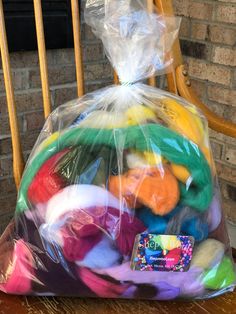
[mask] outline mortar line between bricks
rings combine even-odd
[[[212,142],[222,144],[223,148],[225,148],[225,146],[229,146],[229,144],[224,142],[225,141],[219,140],[221,139],[210,138],[210,142],[211,140]],[[232,148],[236,150],[236,145],[230,144],[230,147],[234,147]]]
[[[0,135],[0,141],[3,140],[11,138],[11,135],[9,134],[2,134],[4,135]]]
[[[230,146],[230,147],[234,145],[229,143],[228,143],[220,139],[218,139],[214,137],[208,136],[210,137],[210,141],[212,141],[216,143],[222,144],[224,150],[225,146]],[[222,157],[223,155],[223,149],[222,151]],[[222,159],[221,157],[220,161]],[[236,146],[235,147],[236,149]]]
[[[73,83],[69,83],[61,85],[55,85],[50,87],[50,90],[54,91],[58,89],[59,88],[64,88],[77,87],[77,83],[75,82]],[[91,85],[96,84],[107,83],[111,82],[112,78],[113,77],[109,78],[102,80],[103,79],[99,80],[90,80],[86,82],[85,81],[85,85]],[[75,98],[76,99],[79,97]]]
[[[40,92],[41,94],[42,90],[42,89],[38,87],[36,88],[32,88],[25,90],[19,90],[15,91],[15,95],[25,95],[26,90],[28,95],[28,93],[35,93]],[[59,88],[67,86],[70,87],[76,87],[76,82],[72,82],[74,83],[69,83],[58,85],[56,85],[50,86],[50,89],[52,89],[56,87],[61,87]],[[5,93],[0,92],[0,96],[5,96]]]
[[[182,37],[181,36],[180,41],[183,40],[193,43],[199,43],[207,45],[212,44],[211,42],[206,41],[194,38],[195,37],[189,37],[191,38],[186,37]]]
[[[211,46],[210,45],[214,48],[218,47],[222,48],[226,48],[231,50],[235,50],[236,48],[236,47],[233,46],[235,45],[221,44],[222,43],[213,42],[206,40],[205,41],[200,39],[197,39],[193,37],[189,38],[185,37],[181,37],[180,40],[182,39],[186,40],[190,42],[197,43],[205,44],[207,47],[207,45]],[[230,66],[229,64],[228,66]]]
[[[211,100],[213,99],[209,98],[208,91],[208,87],[207,90],[207,96],[208,104],[211,105],[217,104],[220,105],[226,106],[226,108],[232,107],[232,109],[236,109],[236,105],[231,104],[227,103],[219,102],[216,100]]]
[[[195,57],[189,56],[184,56],[187,58],[197,60],[201,62],[202,63],[203,63],[207,64],[212,65],[223,68],[230,70],[229,68],[232,68],[233,66],[221,64],[215,63],[212,61],[207,60],[203,59],[199,59]]]
[[[25,75],[27,73],[28,69],[28,67],[24,67],[20,68],[14,68],[13,67],[12,72],[16,73],[25,72]],[[0,70],[0,74],[3,74],[3,70],[1,68]]]
[[[196,23],[201,24],[212,26],[222,26],[223,23],[223,26],[226,26],[226,28],[232,30],[236,30],[236,26],[235,25],[231,23],[231,24],[224,22],[215,21],[203,20],[194,18],[186,17],[187,19],[191,20],[191,21]],[[183,17],[185,17],[184,15]]]
[[[215,83],[211,81],[207,81],[208,85],[207,83],[207,87],[216,87],[227,90],[231,91],[233,90],[234,92],[234,89],[230,88],[227,87],[227,86],[217,83]],[[206,81],[199,78],[195,78],[193,79],[202,83]]]
[[[27,73],[29,71],[35,70],[39,70],[39,66],[37,65],[33,66],[31,66],[23,67],[25,66],[17,67],[12,66],[12,71],[15,72],[22,72],[22,71]],[[100,64],[109,62],[110,61],[106,58],[108,57],[104,57],[104,58],[97,60],[86,60],[82,63],[86,65],[95,64]],[[75,65],[75,62],[73,61],[68,63],[62,64],[48,64],[49,72],[50,70],[50,68],[56,68],[71,67]],[[3,74],[3,70],[1,68],[0,70],[0,74]]]
[[[226,7],[236,7],[236,3],[230,2],[218,2],[217,4],[216,2],[216,7],[223,7],[221,6]],[[201,0],[203,1],[205,0]]]
[[[90,45],[101,44],[102,46],[102,41],[100,39],[96,39],[94,40],[82,40],[81,43],[83,45]],[[73,49],[74,51],[74,48],[70,48]]]
[[[29,88],[31,89],[21,90],[15,90],[15,95],[21,95],[25,94],[25,90],[26,91],[30,93],[32,92],[32,93],[36,92],[40,92],[42,90],[39,88]],[[6,94],[2,92],[0,92],[0,96],[6,96]]]
[[[77,87],[77,83],[75,82],[71,83],[69,83],[57,85],[50,86],[50,91],[52,91],[52,92],[58,89],[59,88],[68,88]]]
[[[216,0],[193,0],[195,1],[191,0],[189,1],[197,3],[203,3],[212,4],[212,6],[214,2],[212,2]]]
[[[196,43],[199,43],[207,45],[212,45],[214,47],[227,48],[233,50],[236,48],[235,44],[233,45],[226,44],[217,42],[213,42],[206,39],[206,40],[199,39],[192,37],[181,36],[180,39],[180,40],[184,40]]]
[[[232,169],[236,169],[236,165],[231,164],[224,161],[224,160],[221,159],[216,161],[219,162],[217,163],[227,166]],[[222,157],[224,157],[223,155]]]
[[[13,179],[13,174],[8,174],[10,175],[0,176],[0,181],[3,181],[9,179]]]
[[[235,90],[234,87],[234,77],[236,72],[235,71],[236,66],[233,67],[232,65],[231,73],[231,77],[230,84],[231,90]]]
[[[27,66],[29,67],[25,67],[15,68],[13,66],[12,71],[15,72],[20,72],[24,70],[26,73],[30,71],[33,71],[38,70],[39,72],[39,66],[32,66],[34,67]],[[51,69],[55,69],[62,68],[71,67],[75,66],[75,62],[70,62],[72,63],[61,64],[63,65],[54,64],[48,65],[49,72],[50,70]],[[108,62],[107,58],[101,58],[103,59],[95,60],[85,61],[82,63],[86,65],[95,64],[101,64],[106,63]],[[0,69],[0,73],[1,75],[1,71]]]
[[[231,92],[235,92],[236,94],[236,90],[232,89],[234,88],[227,88],[226,86],[226,89],[223,85],[219,84],[214,84],[214,82],[211,82],[211,84],[208,84],[207,89],[208,91],[208,87],[214,87],[219,88],[223,90],[224,90]],[[222,105],[227,105],[232,107],[236,107],[236,102],[234,105],[234,103],[232,104],[222,103]],[[198,79],[199,81],[201,80],[199,79]]]
[[[214,64],[213,60],[215,49],[215,48],[212,43],[210,47],[209,58],[211,60],[208,60]]]
[[[59,88],[66,88],[75,87],[77,86],[77,82],[75,81],[73,81],[75,82],[56,85],[54,85],[50,86],[50,90],[53,91],[57,90]],[[25,91],[27,91],[27,93],[31,94],[39,92],[41,93],[42,91],[42,89],[38,87],[34,87],[36,88],[30,88],[26,90],[18,90],[15,94],[18,95],[24,95],[25,93]],[[86,82],[85,81],[85,85],[89,85],[103,83],[110,83],[112,78],[106,78],[108,79],[94,80],[90,80]],[[19,112],[19,116],[21,114],[22,115],[27,112],[38,112],[42,109],[34,109],[31,111],[24,111],[20,113]],[[5,93],[0,93],[0,96],[5,96]],[[4,116],[8,116],[6,113]]]
[[[15,194],[13,193],[9,194],[8,196],[8,194],[2,197],[0,194],[0,200],[3,200],[7,198],[14,197],[15,197]]]
[[[216,1],[215,1],[211,4],[213,5],[213,9],[212,20],[215,21],[217,16],[216,15],[217,8]]]
[[[83,61],[84,65],[94,65],[103,64],[107,64],[109,63],[111,65],[108,59],[106,58],[99,60],[84,61],[84,63]]]
[[[0,154],[0,161],[3,160],[8,160],[12,159],[12,154],[6,154],[4,155]]]
[[[220,181],[224,181],[222,182],[225,183],[234,187],[236,187],[236,183],[235,182],[231,182],[227,180],[220,178]]]
[[[3,215],[4,217],[5,215],[8,216],[13,214],[14,216],[15,207],[12,212],[7,211],[1,212],[1,219]]]
[[[225,162],[226,152],[226,145],[227,144],[223,145],[222,154],[221,153],[222,157],[221,155],[221,161]]]
[[[24,111],[20,113],[23,118],[26,114],[35,113],[43,113],[44,112],[43,108],[41,109],[35,109]]]
[[[215,20],[211,20],[201,19],[195,18],[181,14],[175,14],[178,16],[184,18],[186,18],[193,21],[194,22],[198,22],[200,24],[206,24],[212,26],[217,26],[221,25],[233,30],[235,30],[235,24],[231,22],[232,23],[221,21]]]
[[[13,175],[12,174],[10,175],[0,176],[0,182],[6,180],[13,179]]]
[[[210,81],[213,85],[215,83],[213,82],[208,79],[200,79],[200,78],[193,75],[190,75],[189,73],[190,79],[198,80],[203,83],[208,84]],[[222,87],[227,87],[228,85],[227,84],[223,84],[217,83],[218,84]]]
[[[190,31],[189,29],[190,39],[192,36],[192,31],[193,23],[191,18],[189,18],[189,23]]]
[[[233,46],[235,45],[230,45],[224,44],[217,42],[210,42],[212,41],[206,43],[208,43],[213,44],[211,45],[215,48],[218,47],[223,48],[227,48],[231,50],[234,50],[236,47]],[[229,65],[227,66],[231,66],[233,65]],[[236,33],[236,28],[235,31]]]
[[[209,106],[213,105],[211,106],[218,105],[226,106],[227,110],[229,105],[230,107],[231,105],[224,104],[222,103],[218,103],[218,102],[214,100],[208,99],[208,104]],[[233,106],[232,106],[233,108],[235,107]]]
[[[230,2],[231,3],[225,2],[221,2],[215,3],[216,0],[193,0],[190,2],[198,3],[202,3],[211,4],[215,7],[216,6],[224,6],[226,3],[226,6],[236,6],[236,3]]]
[[[102,79],[98,80],[90,80],[86,82],[85,81],[85,85],[90,85],[102,83],[110,83],[111,81],[111,79]]]

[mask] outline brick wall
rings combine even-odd
[[[181,41],[181,47],[185,56],[185,60],[189,66],[189,72],[192,78],[192,83],[200,98],[215,112],[223,117],[236,123],[236,16],[236,0],[173,0],[175,12],[183,18],[180,35]],[[236,223],[236,140],[211,131],[211,141],[222,193],[223,206],[227,216],[231,222]]]
[[[235,100],[236,75],[232,72],[236,62],[235,51],[236,23],[235,18],[236,1],[206,1],[174,0],[176,13],[183,16],[181,31],[181,43],[186,60],[189,64],[189,70],[193,79],[193,83],[200,97],[215,111],[225,117],[236,121]],[[11,54],[11,59],[19,124],[23,142],[24,155],[26,159],[34,143],[43,124],[42,99],[38,66],[37,52],[20,52]],[[0,227],[4,226],[9,220],[14,209],[16,193],[12,176],[11,144],[7,114],[3,77],[0,68],[0,214],[1,218]],[[231,221],[236,223],[236,142],[230,138],[211,131],[212,144],[221,186],[223,193],[223,200],[225,212]],[[74,57],[72,48],[59,50],[48,51],[49,77],[51,89],[53,108],[76,97],[76,91]],[[112,70],[104,54],[101,43],[94,37],[89,28],[83,25],[82,31],[83,51],[86,91],[94,90],[112,83]]]

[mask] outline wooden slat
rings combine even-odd
[[[114,84],[118,85],[119,83],[119,78],[115,70],[114,73]]]
[[[167,73],[168,90],[171,92],[178,94],[177,88],[175,72],[176,67],[182,64],[183,62],[180,46],[179,41],[178,37],[174,42],[171,52],[167,55],[167,59],[173,58],[172,71],[169,73]],[[154,2],[158,10],[158,13],[163,15],[170,16],[174,16],[174,12],[173,7],[172,0],[154,0]]]
[[[147,7],[149,12],[152,13],[154,8],[153,1],[154,0],[148,0],[147,3]],[[154,76],[150,77],[148,80],[148,84],[151,86],[155,87],[156,85],[156,77]]]
[[[148,84],[151,86],[156,87],[156,78],[153,76],[148,79]]]
[[[14,93],[12,81],[12,77],[10,67],[10,61],[6,33],[5,23],[4,19],[3,6],[2,0],[0,0],[0,46],[2,63],[6,92],[8,110],[10,127],[12,139],[13,159],[13,171],[15,182],[18,189],[21,177],[23,172],[24,166],[23,156],[21,147],[19,131],[16,110]]]
[[[84,76],[83,71],[82,54],[81,43],[80,28],[80,24],[79,9],[78,0],[71,0],[72,19],[73,25],[74,46],[75,58],[76,67],[77,87],[77,91],[78,97],[82,96],[84,93]]]
[[[41,0],[34,0],[34,10],[35,16],[36,32],[37,36],[38,50],[40,66],[41,81],[42,87],[43,100],[44,108],[44,115],[46,119],[51,112],[51,98],[49,86],[48,75],[47,57],[46,55],[45,40],[44,31],[43,20],[42,9]]]

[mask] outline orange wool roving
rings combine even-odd
[[[126,202],[128,207],[133,208],[137,208],[144,205],[150,208],[154,214],[161,215],[166,215],[175,207],[178,202],[180,194],[177,180],[175,177],[167,167],[160,168],[154,167],[149,167],[145,168],[139,168],[131,169],[123,175],[114,176],[110,176],[109,181],[109,189],[112,194],[119,198],[123,198]]]

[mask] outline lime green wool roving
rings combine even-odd
[[[203,282],[205,287],[209,289],[216,290],[218,290],[226,288],[235,283],[236,279],[235,271],[234,266],[230,258],[225,256],[222,261],[221,263],[210,269],[205,272],[203,276]]]

